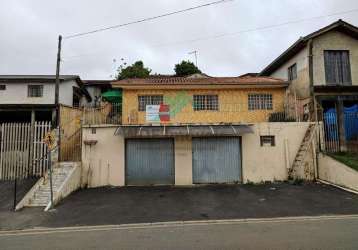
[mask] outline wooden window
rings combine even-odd
[[[261,147],[266,146],[275,146],[275,136],[260,136],[260,141]]]
[[[209,110],[215,111],[219,110],[218,95],[194,95],[193,100],[193,107],[194,111],[198,111]]]
[[[43,85],[28,85],[28,97],[42,97],[43,95]]]
[[[6,90],[6,85],[0,85],[0,91],[2,91]]]
[[[297,65],[296,63],[294,64],[288,68],[288,80],[291,80],[289,81],[296,79],[297,79]]]
[[[350,85],[352,84],[351,75],[350,60],[349,55],[349,51],[345,50],[325,50],[324,53],[325,75],[327,84],[340,85]]]
[[[163,104],[163,96],[161,95],[147,95],[145,96],[138,96],[138,110],[141,111],[146,111],[146,106],[149,105],[158,105]]]
[[[273,108],[273,99],[272,94],[249,94],[248,97],[248,109],[251,110],[272,110]]]

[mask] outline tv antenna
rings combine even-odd
[[[189,55],[193,55],[194,53],[195,59],[196,68],[198,65],[198,58],[197,60],[198,51],[196,50],[188,53]]]

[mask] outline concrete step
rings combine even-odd
[[[50,180],[48,175],[47,177],[40,186],[39,188],[30,200],[28,206],[33,207],[40,207],[47,206],[50,201],[50,189],[51,191],[50,184]],[[53,191],[54,192],[58,191],[66,179],[69,173],[73,168],[71,165],[65,165],[63,166],[57,167],[53,169],[52,177]]]

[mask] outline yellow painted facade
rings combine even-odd
[[[169,99],[171,104],[174,103],[174,105],[170,105],[171,114],[170,121],[165,124],[187,124],[200,123],[204,124],[231,123],[249,123],[266,122],[270,114],[274,112],[283,112],[284,108],[285,88],[279,88],[225,89],[209,89],[190,89],[186,90],[168,89],[123,89],[123,110],[122,123],[126,125],[131,124],[148,124],[146,121],[146,112],[138,111],[138,96],[147,95],[163,95],[164,102]],[[218,95],[219,107],[219,111],[193,111],[193,95]],[[255,110],[253,111],[248,109],[248,94],[272,94],[273,110]]]

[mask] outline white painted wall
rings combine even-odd
[[[352,189],[358,192],[358,171],[357,171],[330,157],[324,154],[320,154],[318,159],[318,175],[319,179],[327,181],[334,184]]]
[[[310,123],[261,123],[254,125],[254,133],[242,136],[242,155],[243,177],[243,183],[252,182],[257,183],[265,181],[280,181],[287,180],[288,176],[288,168],[291,167],[308,127]],[[265,135],[274,135],[276,144],[274,147],[266,146],[261,147],[260,142],[260,137]],[[285,143],[288,147],[286,150]]]
[[[83,128],[82,136],[83,142],[91,140],[95,140],[97,144],[90,146],[83,143],[82,146],[82,164],[83,168],[82,183],[84,185],[88,184],[88,187],[113,186],[125,186],[125,163],[124,138],[119,136],[114,136],[117,126],[103,126],[101,127],[96,127],[94,132],[92,128]]]
[[[0,104],[55,104],[55,83],[6,83],[6,90],[0,91]],[[59,102],[65,105],[72,106],[73,96],[73,86],[78,86],[76,81],[73,80],[61,82],[60,87]],[[43,85],[43,97],[28,97],[28,85]]]
[[[92,100],[91,104],[95,104],[95,100],[100,97],[102,93],[101,92],[101,88],[98,86],[86,86],[86,88],[88,92],[92,98]]]
[[[254,125],[254,134],[246,134],[242,136],[242,159],[243,183],[251,182],[258,183],[264,181],[282,181],[287,180],[288,174],[288,169],[292,164],[309,125],[309,123],[262,123]],[[121,186],[125,185],[125,149],[123,137],[114,135],[116,127],[111,126],[96,127],[96,133],[92,135],[92,127],[87,127],[83,128],[83,141],[93,140],[97,141],[96,145],[90,146],[83,144],[82,151],[82,158],[84,170],[83,180],[91,187],[105,186],[110,185],[117,186]],[[175,185],[192,185],[192,141],[190,137],[175,137]],[[276,146],[272,147],[260,147],[260,135],[275,135]],[[287,149],[285,145],[289,145]]]

